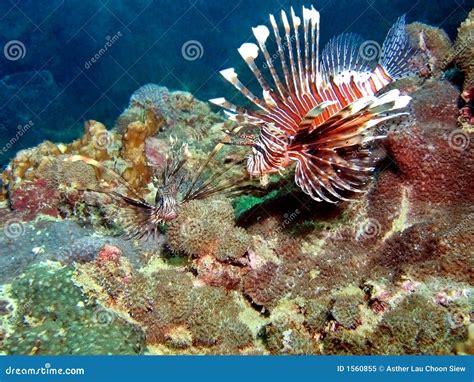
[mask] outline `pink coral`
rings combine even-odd
[[[33,181],[26,181],[22,183],[16,188],[12,190],[10,198],[12,209],[21,215],[23,219],[31,220],[40,214],[51,215],[49,216],[59,217],[58,204],[59,206],[59,195],[58,191],[50,186],[47,180],[43,179],[38,179]]]
[[[97,266],[101,267],[108,263],[112,263],[118,265],[120,260],[120,258],[122,255],[122,251],[118,248],[114,246],[108,245],[104,245],[101,249],[98,254],[96,260]]]

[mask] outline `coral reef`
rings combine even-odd
[[[455,56],[455,61],[463,71],[465,76],[464,89],[467,90],[474,86],[474,35],[474,10],[471,10],[467,18],[460,26],[458,30],[458,35],[453,48]]]
[[[398,355],[407,354],[430,354],[435,355],[452,353],[456,343],[465,336],[466,329],[462,327],[452,328],[450,326],[447,312],[442,308],[433,304],[425,298],[415,294],[406,298],[393,310],[387,313],[383,318],[374,333],[373,337],[374,341],[373,346],[376,353],[383,354],[394,354]]]
[[[122,175],[127,182],[134,188],[139,189],[141,186],[149,183],[152,175],[152,170],[148,167],[145,152],[145,143],[146,139],[156,133],[159,128],[159,122],[152,113],[148,113],[144,123],[140,122],[133,122],[129,124],[122,138],[122,146],[121,151],[123,159],[127,161],[130,166],[126,168]]]
[[[224,199],[208,199],[204,200],[193,200],[183,205],[177,218],[170,223],[167,232],[169,245],[175,250],[183,252],[189,255],[200,257],[207,255],[214,257],[218,260],[223,261],[235,260],[244,255],[249,245],[250,240],[245,231],[241,228],[235,226],[234,219],[234,212],[230,202]]]
[[[248,325],[240,319],[245,302],[235,294],[229,294],[222,288],[217,288],[196,284],[191,274],[179,269],[166,268],[154,269],[148,273],[136,271],[122,255],[120,249],[109,246],[102,248],[94,262],[79,266],[76,278],[77,282],[83,286],[88,295],[99,298],[113,310],[121,312],[145,329],[146,342],[151,352],[165,353],[176,353],[237,354],[254,345],[254,337]]]
[[[57,265],[42,264],[33,266],[6,288],[6,296],[2,296],[2,301],[9,301],[14,306],[3,343],[6,354],[27,355],[128,354],[141,354],[144,349],[144,338],[141,329],[103,307],[82,293],[81,289],[72,282],[73,269],[67,267],[63,268]]]
[[[419,22],[415,22],[407,25],[407,30],[410,36],[412,46],[416,47],[428,57],[427,69],[428,73],[421,72],[424,75],[431,74],[437,76],[439,76],[449,63],[453,56],[452,47],[452,43],[445,31],[439,28],[428,25]]]
[[[18,152],[2,174],[0,207],[0,343],[6,354],[472,354],[474,289],[472,188],[470,182],[473,177],[472,88],[459,89],[442,76],[454,62],[462,69],[469,85],[471,68],[470,46],[460,49],[472,37],[470,20],[463,23],[454,46],[442,30],[419,23],[409,25],[411,39],[429,56],[427,75],[413,79],[395,85],[413,98],[409,115],[384,126],[389,136],[380,147],[388,156],[365,192],[336,205],[313,202],[289,181],[292,172],[271,175],[267,189],[229,198],[219,195],[183,201],[176,209],[176,214],[157,228],[153,240],[122,239],[126,219],[135,219],[139,228],[147,222],[125,209],[115,193],[134,198],[134,203],[165,204],[167,188],[155,180],[169,169],[169,159],[179,145],[179,154],[188,159],[181,170],[191,177],[175,177],[182,185],[191,182],[210,152],[234,127],[188,93],[171,91],[149,83],[135,92],[113,130],[94,120],[86,122],[83,137],[68,144],[44,142],[36,147]],[[208,177],[241,174],[246,148],[225,145],[205,170]],[[206,185],[207,180],[197,180],[196,185]],[[178,189],[176,199],[183,198]]]
[[[199,137],[207,131],[215,122],[219,121],[218,117],[211,114],[208,105],[195,99],[190,93],[179,91],[171,92],[165,87],[154,84],[146,84],[135,91],[130,98],[129,106],[125,110],[119,117],[116,123],[116,127],[119,132],[124,132],[131,123],[136,122],[145,122],[147,115],[151,113],[159,122],[159,130],[162,131],[172,128],[177,133],[176,125],[181,126],[185,131],[189,130],[194,136]]]
[[[98,235],[91,227],[84,227],[71,220],[57,221],[46,219],[42,219],[29,223],[23,222],[11,216],[0,230],[0,266],[2,270],[0,274],[0,283],[10,282],[17,276],[25,272],[26,268],[32,264],[38,264],[45,260],[49,260],[66,264],[83,263],[95,259],[98,252],[105,245],[112,245],[119,246],[124,256],[128,258],[131,263],[138,267],[144,265],[149,256],[153,255],[157,249],[156,243],[148,242],[132,242],[116,237]]]

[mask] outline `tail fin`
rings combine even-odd
[[[390,29],[383,44],[379,63],[385,70],[390,77],[395,80],[416,74],[416,71],[411,64],[411,59],[417,50],[410,45],[410,41],[406,30],[405,15],[402,15]]]

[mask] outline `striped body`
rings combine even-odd
[[[291,24],[285,12],[281,13],[283,34],[274,16],[269,16],[278,53],[271,56],[266,46],[266,42],[270,35],[270,29],[262,25],[252,29],[258,44],[246,43],[239,48],[239,52],[256,78],[263,92],[262,98],[258,97],[240,81],[233,68],[221,71],[222,75],[261,111],[257,112],[239,107],[222,98],[210,100],[225,109],[229,118],[259,127],[259,134],[247,162],[247,170],[251,176],[260,176],[281,171],[296,163],[295,182],[315,200],[333,202],[345,198],[336,190],[358,191],[373,170],[377,159],[370,147],[374,141],[386,137],[373,129],[377,124],[401,114],[389,113],[405,107],[411,99],[394,90],[380,96],[376,95],[388,84],[411,73],[408,63],[412,53],[405,30],[404,17],[400,18],[390,30],[378,56],[371,58],[362,53],[367,44],[360,36],[353,34],[344,34],[331,39],[320,55],[319,50],[319,13],[313,8],[303,8],[303,21],[291,8]],[[260,51],[264,62],[262,69],[255,63]]]

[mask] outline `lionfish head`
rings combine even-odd
[[[260,131],[260,135],[253,145],[252,150],[247,160],[247,171],[251,177],[262,177],[266,175],[278,172],[285,169],[289,164],[289,159],[287,154],[288,150],[288,139],[285,134],[272,124],[269,124],[262,127]]]
[[[155,198],[155,205],[153,209],[153,213],[160,222],[168,222],[174,220],[177,216],[179,203],[176,197],[176,193],[171,192],[166,187],[160,187],[157,191]]]

